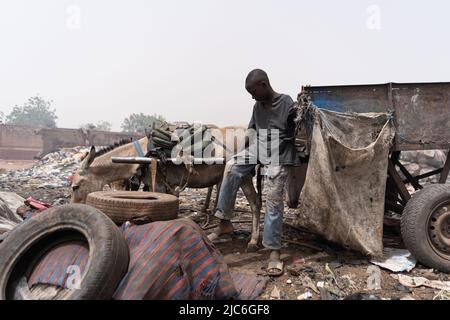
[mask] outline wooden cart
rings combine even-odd
[[[326,86],[311,86],[303,87],[301,94],[308,96],[312,103],[319,108],[340,112],[356,112],[360,113],[375,112],[393,112],[396,135],[394,144],[390,154],[389,164],[388,168],[389,172],[386,191],[386,208],[402,214],[401,229],[404,242],[406,246],[424,265],[450,273],[450,185],[446,184],[450,169],[450,159],[448,151],[444,167],[414,177],[400,162],[401,151],[424,150],[450,150],[450,83],[412,83],[406,84],[390,83],[378,85]],[[440,184],[423,186],[421,181],[436,174]],[[411,184],[417,192],[411,195],[406,186]]]

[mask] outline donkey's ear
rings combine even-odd
[[[83,170],[87,170],[94,160],[95,160],[96,152],[95,146],[92,146],[88,155],[83,162],[82,168]]]

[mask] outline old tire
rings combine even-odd
[[[98,209],[104,213],[116,223],[121,224],[127,221],[144,223],[158,221],[164,221],[177,219],[179,208],[179,201],[177,197],[168,194],[148,192],[119,191],[109,191],[107,192],[95,192],[88,195],[86,203]]]
[[[89,260],[81,280],[79,289],[67,290],[60,300],[78,300],[111,299],[118,285],[128,269],[129,257],[129,252],[127,244],[118,227],[104,214],[89,206],[78,204],[73,204],[52,208],[26,221],[8,234],[4,242],[0,244],[0,300],[13,299],[16,295],[16,283],[30,275],[37,262],[56,245],[66,241],[77,240],[86,241],[89,247]]]
[[[423,264],[429,267],[445,272],[450,273],[450,185],[430,185],[414,194],[412,198],[407,204],[403,213],[401,221],[401,230],[403,241],[410,252]]]

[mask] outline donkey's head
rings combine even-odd
[[[96,155],[96,151],[95,147],[92,147],[89,153],[82,163],[80,169],[77,170],[72,179],[72,192],[71,203],[85,203],[88,194],[97,191],[101,191],[103,187],[101,179],[96,179],[90,172],[90,167],[95,159]]]
[[[112,157],[116,156],[129,157],[134,157],[138,155],[135,144],[128,139],[123,140],[98,151],[93,146],[89,153],[82,163],[80,168],[74,175],[72,179],[72,203],[85,203],[88,194],[94,192],[102,190],[105,185],[131,178],[136,172],[139,166],[136,164],[118,164],[112,162]],[[146,137],[138,140],[140,146],[144,149],[147,145],[148,140]]]

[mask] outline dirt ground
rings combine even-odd
[[[417,299],[432,299],[438,296],[439,290],[431,289],[422,287],[411,289],[404,287],[395,279],[391,276],[392,272],[381,269],[381,290],[367,290],[367,284],[372,271],[368,268],[372,265],[367,258],[357,253],[346,250],[304,230],[300,230],[292,226],[295,211],[286,208],[284,219],[284,246],[282,252],[282,258],[285,264],[285,272],[283,276],[271,279],[259,299],[278,299],[275,289],[279,291],[279,298],[291,300],[303,299],[303,295],[309,292],[312,300],[327,299]],[[215,243],[217,248],[221,251],[227,264],[232,271],[257,274],[264,276],[268,258],[269,252],[262,248],[256,252],[250,253],[246,252],[246,246],[250,236],[251,224],[250,206],[240,192],[236,203],[235,232],[230,236],[226,236],[220,239]],[[206,196],[206,189],[200,190],[188,189],[180,196],[180,217],[190,217],[204,227],[208,234],[217,222],[212,217],[206,226],[206,217],[201,212]],[[25,198],[31,196],[37,199],[55,204],[63,204],[68,202],[70,198],[70,188],[48,189],[30,188],[23,186],[14,190],[0,190],[16,192]],[[403,248],[399,226],[385,227],[384,245],[388,247]],[[414,276],[424,276],[431,280],[450,281],[449,275],[437,272],[418,264],[414,270],[407,275]],[[9,168],[20,166],[28,166],[30,163],[8,164]],[[321,282],[325,283],[326,290],[317,287]]]
[[[275,278],[271,278],[260,299],[273,299],[274,287],[280,292],[280,298],[290,300],[301,300],[305,292],[311,292],[311,300],[360,299],[378,299],[397,300],[402,299],[429,300],[437,297],[440,292],[434,289],[426,288],[409,288],[402,286],[391,271],[381,269],[381,290],[367,290],[369,278],[374,273],[369,267],[375,268],[368,258],[356,252],[346,250],[304,230],[293,227],[294,209],[285,208],[284,221],[282,259],[285,265],[285,272],[283,276]],[[231,236],[224,236],[216,243],[230,269],[237,272],[258,274],[264,276],[270,251],[262,248],[253,254],[245,251],[250,236],[251,226],[251,219],[250,208],[242,194],[238,194],[235,221],[243,221],[243,223],[235,223],[235,233]],[[205,191],[190,190],[181,198],[181,211],[201,212]],[[404,248],[401,238],[399,225],[385,226],[383,243],[385,247],[398,248]],[[416,268],[405,274],[416,277],[426,277],[431,280],[450,281],[450,276],[417,264]],[[323,281],[330,290],[322,290],[316,286]],[[209,224],[211,229],[217,222],[213,220]]]

